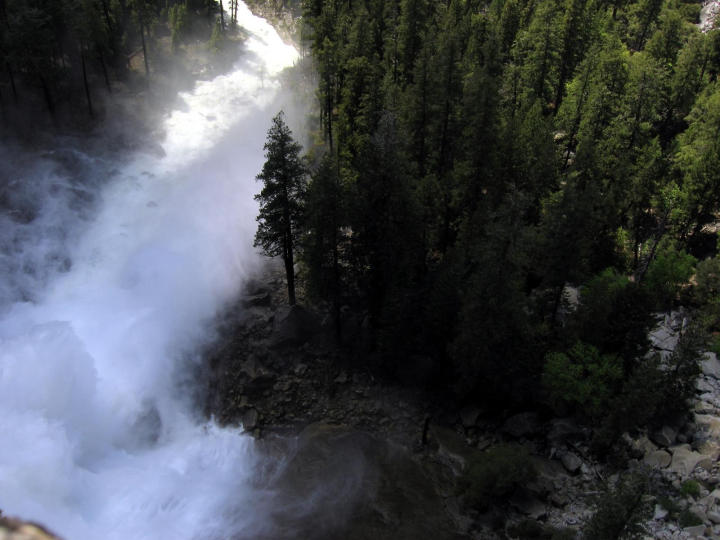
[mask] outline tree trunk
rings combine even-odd
[[[13,72],[9,62],[6,62],[6,67],[8,75],[10,80],[13,96],[15,103],[17,103],[19,99],[17,98],[19,98],[15,82],[15,80]]]
[[[91,96],[88,81],[87,74],[85,53],[81,44],[81,53],[80,51],[83,80],[86,97],[88,107],[88,111],[91,118],[94,118],[94,114]]]
[[[142,45],[144,61],[145,68],[146,72],[146,75],[149,79],[149,68],[147,50],[146,46],[146,42],[144,32],[144,25],[142,17],[140,17],[140,30]]]
[[[106,64],[104,57],[101,51],[98,51],[98,57],[103,73],[104,79],[108,93],[112,93],[112,91]]]
[[[42,75],[38,75],[40,80],[44,98],[49,112],[53,117],[55,111],[50,90],[45,79]]]
[[[224,13],[224,9],[222,0],[219,0],[220,8],[221,28],[224,32],[225,28]]]
[[[284,260],[287,280],[289,305],[293,307],[296,303],[294,269],[294,261],[292,241],[288,234],[285,235],[289,237],[286,240],[286,246]]]

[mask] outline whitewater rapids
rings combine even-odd
[[[239,24],[249,32],[245,50],[233,72],[199,84],[192,92],[182,95],[183,106],[165,119],[162,157],[139,153],[123,164],[109,164],[92,155],[72,151],[111,179],[97,184],[98,206],[89,219],[64,197],[62,187],[73,179],[54,176],[53,167],[36,166],[35,173],[51,177],[37,217],[29,223],[2,218],[0,309],[0,511],[41,523],[68,540],[103,538],[116,539],[251,538],[267,534],[266,497],[257,479],[263,466],[252,439],[237,429],[221,428],[199,417],[191,388],[199,348],[208,335],[207,323],[238,291],[244,280],[257,268],[258,256],[252,248],[256,210],[252,195],[259,189],[254,179],[263,162],[262,146],[272,117],[281,109],[279,73],[297,60],[297,50],[283,43],[272,27],[240,4]]]

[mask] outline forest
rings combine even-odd
[[[663,418],[684,412],[693,389],[699,351],[718,347],[720,266],[716,248],[720,197],[720,32],[699,30],[700,3],[675,0],[450,0],[439,2],[424,0],[305,0],[302,5],[304,39],[309,40],[319,80],[313,142],[307,157],[311,173],[298,232],[302,263],[300,276],[311,298],[324,302],[334,314],[341,335],[345,313],[362,313],[373,338],[359,346],[362,360],[391,375],[412,371],[415,382],[460,402],[477,404],[492,412],[532,407],[581,417],[597,427],[594,445],[601,454],[626,430],[662,424]],[[656,316],[681,305],[693,308],[693,317],[673,355],[665,360],[649,354],[648,331],[656,325]]]
[[[317,92],[305,165],[309,182],[296,192],[298,277],[302,300],[325,306],[334,319],[338,339],[360,362],[391,377],[411,372],[412,383],[456,401],[500,412],[535,407],[603,423],[596,442],[600,451],[630,428],[661,423],[664,417],[685,410],[701,350],[720,346],[720,265],[716,248],[720,199],[720,31],[699,29],[700,2],[675,0],[305,0],[272,3],[271,7],[301,14],[301,41],[310,50]],[[174,49],[195,32],[217,41],[237,10],[236,2],[143,0],[0,0],[0,96],[4,109],[35,98],[50,114],[61,101],[82,101],[93,116],[93,81],[127,78],[133,60],[142,51],[145,74],[150,79],[148,46],[162,31],[170,32]],[[680,305],[692,308],[695,316],[670,360],[650,356],[647,336],[660,314]],[[351,318],[361,317],[368,338],[354,343],[343,326]]]

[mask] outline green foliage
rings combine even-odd
[[[573,319],[569,324],[569,331],[575,338],[591,344],[604,353],[619,355],[623,360],[627,372],[635,359],[644,355],[648,348],[647,333],[654,322],[651,313],[652,304],[647,291],[613,269],[607,269],[587,282],[581,293],[580,304]]]
[[[208,46],[211,51],[217,52],[221,51],[224,47],[226,42],[226,38],[222,28],[221,22],[219,20],[214,24],[212,33],[209,41]]]
[[[264,147],[266,160],[261,171],[256,178],[263,182],[262,191],[254,197],[260,204],[260,211],[256,219],[258,223],[254,246],[262,248],[264,254],[271,256],[281,256],[285,264],[288,287],[289,301],[292,306],[295,302],[294,273],[294,253],[299,243],[303,208],[306,188],[306,167],[300,156],[301,146],[293,139],[292,134],[284,120],[284,114],[282,111],[274,117]]]
[[[694,392],[695,381],[699,372],[698,360],[705,341],[703,332],[694,326],[690,326],[681,337],[675,350],[669,358],[661,361],[658,356],[645,359],[635,366],[610,404],[607,416],[601,422],[593,437],[593,450],[599,454],[605,454],[623,433],[648,425],[661,425],[667,418],[687,415]]]
[[[700,310],[703,322],[708,330],[712,331],[716,331],[720,330],[720,257],[716,256],[702,261],[697,264],[697,271],[695,277],[695,284],[692,291],[692,296]],[[718,343],[717,337],[714,343]]]
[[[184,4],[177,4],[171,7],[168,14],[168,17],[171,30],[171,37],[173,50],[179,49],[181,42],[185,39],[190,27],[190,17],[187,6],[188,5]]]
[[[641,538],[644,533],[642,522],[649,517],[651,509],[645,497],[648,492],[648,479],[641,473],[634,473],[621,478],[616,486],[607,486],[604,493],[598,499],[596,512],[583,530],[583,538],[587,540],[597,540],[618,539]]]
[[[495,502],[500,502],[510,497],[517,488],[524,486],[535,479],[537,473],[528,452],[524,447],[517,445],[498,445],[487,450],[469,463],[462,481],[462,488],[468,504],[479,509],[486,509]]]
[[[644,278],[642,285],[653,298],[657,309],[666,310],[671,308],[682,286],[686,284],[694,272],[694,266],[697,261],[694,257],[681,250],[676,250],[672,246],[668,246],[658,252],[650,264]]]
[[[684,496],[690,496],[694,498],[699,497],[700,493],[700,485],[696,480],[690,479],[682,483],[680,491]]]
[[[679,513],[678,518],[678,522],[681,528],[697,526],[703,524],[702,519],[694,513],[688,508],[685,508]]]
[[[622,362],[617,356],[603,355],[593,346],[578,342],[566,353],[551,353],[547,354],[541,382],[548,393],[550,401],[554,408],[561,412],[569,406],[589,418],[600,418],[606,414],[610,403],[618,391],[624,374]]]

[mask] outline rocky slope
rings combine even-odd
[[[303,307],[284,307],[282,269],[272,263],[259,280],[250,284],[236,309],[225,317],[220,334],[227,337],[208,350],[209,367],[207,412],[225,423],[239,423],[261,441],[281,435],[287,440],[301,441],[305,460],[315,463],[309,470],[322,471],[324,466],[343,468],[332,460],[347,447],[357,448],[365,472],[345,523],[312,537],[331,538],[341,533],[346,538],[416,538],[422,530],[434,530],[433,538],[576,537],[593,516],[603,493],[632,471],[643,471],[655,487],[642,501],[649,510],[644,519],[647,538],[720,538],[720,490],[716,490],[720,449],[720,362],[707,352],[697,384],[697,401],[692,422],[666,425],[659,432],[626,435],[631,457],[621,468],[595,462],[589,448],[591,432],[570,418],[543,418],[531,410],[499,421],[474,408],[454,409],[415,390],[385,382],[354,362],[335,346],[330,319]],[[537,475],[481,511],[470,503],[466,485],[472,481],[472,464],[488,459],[488,451],[503,443],[526,448]],[[669,355],[687,323],[687,313],[675,312],[661,316],[650,338],[657,353]],[[343,331],[355,341],[364,339],[363,321],[349,315]]]

